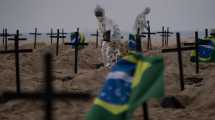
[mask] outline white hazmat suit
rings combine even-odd
[[[102,43],[102,47],[101,51],[102,55],[102,60],[105,66],[110,68],[117,60],[120,55],[120,52],[118,48],[117,50],[116,43],[117,45],[121,38],[120,30],[117,24],[116,24],[110,19],[105,16],[105,12],[104,9],[99,6],[98,5],[95,9],[95,15],[97,19],[98,23],[98,26],[99,34],[103,36],[107,31],[110,31],[110,41],[103,41]]]
[[[138,14],[138,15],[135,20],[134,28],[133,29],[134,33],[136,33],[138,28],[140,29],[140,33],[144,32],[146,32],[144,31],[148,29],[146,17],[150,12],[152,10],[148,7],[146,7],[142,13]]]

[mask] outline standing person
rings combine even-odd
[[[142,13],[138,14],[138,16],[136,17],[133,29],[133,33],[130,33],[129,36],[128,43],[128,47],[129,51],[135,51],[137,46],[136,41],[136,36],[138,28],[140,30],[139,33],[141,34],[143,32],[148,31],[148,27],[147,20],[146,18],[149,13],[150,13],[151,9],[148,7],[146,7]]]
[[[151,10],[150,7],[146,7],[143,12],[138,15],[135,20],[134,28],[132,29],[134,29],[134,33],[136,33],[138,28],[140,29],[140,33],[145,32],[145,30],[149,29],[148,28],[147,23],[147,19],[146,18],[148,14],[149,14]]]
[[[101,35],[103,35],[102,48],[101,52],[102,54],[102,60],[105,67],[109,67],[110,68],[117,60],[120,55],[120,52],[118,48],[117,49],[117,45],[119,45],[121,37],[120,29],[119,28],[117,24],[116,24],[110,19],[105,16],[105,10],[101,7],[98,4],[94,12],[97,19],[98,25],[98,29]]]

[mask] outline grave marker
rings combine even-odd
[[[60,35],[60,31],[61,30],[57,29],[57,33],[55,37],[54,35],[50,36],[52,38],[56,38],[57,41],[56,46],[56,56],[58,56],[59,52],[59,39],[62,38],[66,38],[66,36],[62,36]]]
[[[138,27],[136,37],[136,51],[141,52],[142,52],[142,46],[141,42],[140,29]]]
[[[141,41],[140,29],[138,27],[136,37],[136,43],[137,47],[136,45],[136,51],[141,52],[142,52]],[[149,120],[149,116],[147,103],[145,101],[142,106],[143,113],[144,117],[143,115],[144,120]],[[144,37],[143,35],[142,37]]]
[[[64,29],[62,29],[62,33],[60,34],[63,36],[68,34],[66,33],[64,33]],[[66,37],[62,37],[62,44],[66,43],[65,42],[65,40],[63,40],[67,37],[65,36]]]
[[[53,33],[53,28],[51,28],[50,31],[51,32],[46,34],[50,37],[50,42],[52,46],[53,41],[53,37],[51,37],[57,34],[55,33]]]
[[[143,34],[140,34],[140,28],[137,29],[136,40],[136,50],[140,52],[142,52],[142,43],[141,45],[142,41],[141,43],[141,38],[147,37]]]
[[[21,93],[21,89],[20,76],[19,61],[19,53],[27,53],[32,52],[32,49],[19,49],[19,41],[22,40],[28,40],[25,38],[21,38],[19,37],[20,33],[19,35],[19,30],[16,31],[16,36],[15,34],[14,38],[10,38],[7,40],[14,40],[14,45],[15,49],[13,50],[0,51],[1,54],[15,53],[15,60],[16,76],[16,90],[17,94],[20,94]]]
[[[142,32],[141,34],[147,35],[147,47],[148,51],[150,49],[152,49],[151,35],[155,35],[157,33],[151,32],[150,21],[147,21],[147,27],[148,25],[147,30],[147,32]]]
[[[12,34],[8,34],[7,28],[3,29],[3,34],[0,35],[1,36],[3,37],[3,44],[5,51],[8,49],[8,37],[15,36]]]
[[[162,30],[163,31],[159,32],[156,33],[161,34],[162,40],[162,47],[166,46],[165,42],[166,44],[165,40],[166,42],[166,32],[164,26],[162,26]]]
[[[168,46],[169,37],[172,36],[170,35],[175,33],[169,31],[169,27],[167,27],[167,30],[165,38],[166,36],[166,46]]]
[[[96,34],[96,49],[98,46],[98,39],[99,33],[97,29]]]
[[[75,62],[74,69],[75,73],[78,73],[78,56],[79,46],[81,45],[86,46],[84,45],[88,45],[88,43],[78,43],[79,39],[79,28],[77,28],[76,35],[76,42],[74,43],[65,43],[65,45],[74,45],[75,47]]]
[[[160,33],[161,33],[162,39],[162,47],[166,46],[165,42],[166,38],[166,34],[164,26],[162,28],[162,32],[157,32]]]
[[[168,26],[166,31],[163,25],[162,30],[161,32],[156,32],[159,34],[161,34],[162,38],[162,47],[168,47],[168,45],[169,37],[172,36],[170,35],[175,33],[169,31],[169,27]]]
[[[184,89],[184,81],[183,66],[182,55],[182,51],[195,50],[196,52],[196,73],[200,72],[199,71],[198,55],[198,34],[196,31],[195,35],[196,39],[195,40],[195,46],[183,47],[181,47],[181,44],[180,33],[176,33],[177,47],[178,48],[168,49],[163,49],[162,51],[163,53],[172,52],[177,52],[178,54],[179,69],[180,79],[180,87],[182,92]]]
[[[4,46],[5,41],[4,37],[5,31],[5,29],[3,27],[3,30],[1,34],[0,35],[2,38],[2,45]]]
[[[205,32],[205,38],[208,38],[208,29],[206,27]]]
[[[199,37],[198,32],[195,32],[195,42],[189,43],[184,43],[184,46],[195,46],[196,56],[195,61],[196,59],[196,74],[200,73],[199,72],[199,60],[198,62],[199,54],[197,53],[198,51],[199,41]]]
[[[96,34],[91,34],[91,36],[96,36],[96,48],[98,48],[98,38],[99,34],[98,30],[96,30]],[[102,43],[101,44],[102,46]]]
[[[33,33],[29,33],[30,35],[34,35],[34,50],[36,48],[37,40],[37,36],[42,35],[42,33],[37,33],[37,28],[35,28],[35,32]]]

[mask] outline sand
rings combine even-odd
[[[169,95],[176,96],[186,108],[184,109],[167,109],[161,108],[158,101],[154,100],[149,101],[149,110],[150,120],[215,120],[215,94],[214,89],[215,83],[214,78],[215,64],[212,63],[208,64],[200,64],[200,75],[195,75],[195,64],[189,61],[190,52],[183,52],[183,62],[185,78],[190,77],[203,77],[204,79],[201,83],[189,85],[185,85],[185,90],[180,92],[177,53],[166,53],[164,54],[160,52],[160,42],[153,42],[154,48],[150,52],[144,49],[144,53],[146,56],[155,55],[160,55],[164,57],[165,63],[165,91],[167,96]],[[83,120],[86,113],[90,108],[93,103],[94,98],[99,92],[104,82],[104,79],[109,70],[103,67],[96,69],[95,65],[101,62],[100,48],[95,48],[95,43],[90,42],[90,45],[80,51],[79,60],[79,73],[74,75],[74,50],[67,46],[60,45],[60,49],[59,56],[54,56],[53,60],[54,68],[53,72],[54,74],[54,81],[53,83],[56,91],[64,91],[68,92],[75,91],[87,91],[93,95],[92,99],[86,100],[76,100],[66,99],[57,102],[53,109],[55,118],[57,120]],[[51,50],[55,55],[55,45],[49,45],[45,43],[40,43],[37,49],[33,49],[33,53],[22,53],[20,56],[20,66],[22,91],[39,91],[44,82],[43,77],[43,62],[42,58],[44,51]],[[43,118],[42,102],[36,101],[17,100],[15,101],[9,101],[4,103],[0,103],[0,120],[37,120]],[[11,91],[15,91],[15,74],[14,55],[10,54],[4,55],[0,54],[0,94],[7,90]],[[142,112],[139,108],[135,113],[134,120],[142,120]],[[21,48],[33,48],[32,44],[21,45]],[[175,41],[173,37],[170,42],[173,48],[175,45]],[[74,79],[67,80],[63,79],[68,76]],[[189,39],[185,39],[182,41],[192,41]],[[13,48],[12,43],[8,47]]]

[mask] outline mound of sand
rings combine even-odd
[[[215,64],[212,63],[208,64],[200,64],[200,75],[195,75],[195,64],[189,61],[190,52],[183,52],[183,60],[185,79],[189,77],[202,77],[203,81],[196,84],[185,84],[185,91],[180,91],[179,80],[179,74],[177,57],[177,53],[168,53],[162,54],[160,51],[159,45],[157,45],[154,50],[150,51],[144,49],[144,53],[146,56],[157,55],[163,56],[165,60],[165,87],[166,95],[170,96],[174,96],[187,108],[183,109],[165,109],[160,106],[158,101],[153,100],[149,101],[149,112],[151,120],[214,120],[215,116],[215,112],[214,108],[215,104],[215,83],[214,79]],[[87,47],[79,51],[79,73],[74,75],[74,50],[67,46],[60,45],[59,57],[54,55],[53,61],[54,67],[53,74],[54,72],[54,86],[57,91],[65,91],[70,92],[75,90],[90,91],[94,96],[97,95],[104,82],[104,79],[109,70],[105,68],[96,69],[95,64],[101,63],[100,48],[95,48],[95,45],[92,41]],[[33,49],[33,53],[22,53],[20,56],[20,66],[22,91],[35,91],[40,89],[44,82],[43,77],[43,61],[42,57],[45,50],[51,50],[55,55],[55,44],[50,46],[41,42],[37,49]],[[42,103],[38,101],[31,102],[24,100],[18,100],[16,101],[10,101],[0,104],[0,120],[37,120],[43,117]],[[55,119],[66,120],[83,120],[86,113],[90,108],[93,103],[93,99],[87,100],[68,100],[66,99],[55,103],[54,110]],[[14,55],[10,54],[4,55],[0,54],[0,94],[6,90],[11,90],[15,91],[15,74]],[[140,108],[134,115],[134,120],[142,120],[142,112]],[[21,45],[21,48],[33,48],[32,44]],[[171,47],[174,47],[174,40]],[[11,49],[13,45],[9,45]],[[69,78],[71,79],[64,79]]]

